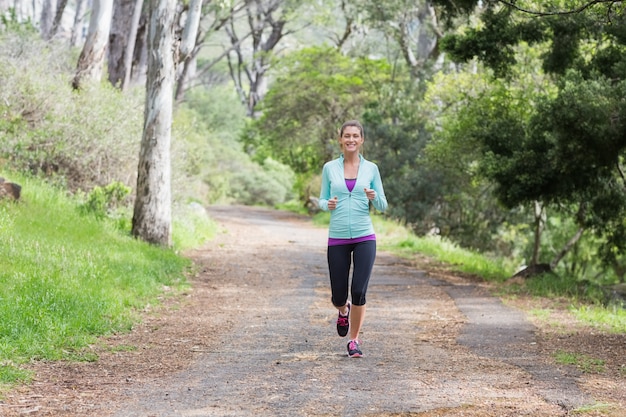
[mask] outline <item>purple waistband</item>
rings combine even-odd
[[[365,241],[376,240],[376,238],[375,234],[371,234],[371,235],[364,236],[356,238],[351,239],[329,238],[328,241],[328,246],[334,246],[351,244],[363,242]]]

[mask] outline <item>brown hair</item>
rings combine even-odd
[[[342,138],[345,128],[350,127],[355,127],[359,128],[362,137],[364,138],[365,136],[363,127],[359,121],[355,120],[349,120],[344,123],[340,129],[339,133]]]

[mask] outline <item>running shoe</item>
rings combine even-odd
[[[348,313],[345,316],[340,313],[339,312],[336,324],[336,325],[339,336],[344,337],[348,334],[349,328],[349,317],[351,305],[348,301],[347,305],[348,309]]]
[[[348,355],[349,357],[354,358],[359,358],[363,356],[363,354],[360,348],[360,341],[358,340],[350,340],[347,345]]]

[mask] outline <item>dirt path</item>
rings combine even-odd
[[[33,364],[39,376],[33,385],[13,393],[0,408],[0,415],[149,417],[192,416],[518,416],[565,416],[574,408],[609,399],[613,405],[602,412],[584,414],[620,416],[614,405],[622,401],[624,394],[602,396],[602,388],[589,390],[574,367],[556,367],[545,351],[546,341],[520,311],[503,305],[476,284],[457,277],[436,277],[407,262],[380,252],[368,292],[368,312],[362,335],[365,358],[352,360],[346,356],[345,342],[334,330],[335,311],[330,307],[325,252],[326,230],[312,227],[308,221],[296,215],[255,208],[213,207],[209,211],[225,230],[208,248],[191,253],[199,267],[191,290],[181,302],[165,301],[167,308],[152,314],[130,334],[113,337],[97,348],[101,360],[91,364]],[[626,386],[618,377],[609,388],[623,390]],[[617,350],[625,345],[623,337],[615,341]]]

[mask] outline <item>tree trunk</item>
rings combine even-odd
[[[83,28],[84,11],[87,4],[87,0],[77,0],[76,5],[74,20],[71,33],[71,38],[70,40],[71,46],[78,46],[83,39],[82,26]]]
[[[581,238],[585,230],[583,227],[580,227],[575,234],[567,243],[555,257],[550,263],[551,268],[553,271],[561,260]]]
[[[102,70],[105,59],[112,16],[113,4],[113,0],[94,0],[88,35],[84,46],[78,61],[76,73],[72,83],[73,89],[80,89],[82,85],[85,81],[100,81],[102,76]]]
[[[45,39],[49,39],[49,35],[51,31],[55,14],[56,2],[55,0],[44,0],[42,5],[42,9],[40,21],[40,32],[41,36]]]
[[[173,95],[174,73],[173,34],[176,0],[151,0],[148,45],[148,67],[144,130],[139,157],[137,184],[132,227],[132,235],[150,243],[171,247],[171,170],[170,153]]]
[[[242,104],[246,106],[247,114],[251,118],[255,117],[255,109],[266,93],[266,82],[265,75],[269,67],[271,53],[286,34],[285,27],[289,13],[285,8],[289,2],[280,0],[274,1],[255,0],[244,3],[252,45],[244,47],[236,32],[237,26],[233,15],[231,15],[229,24],[225,28],[233,49],[233,53],[227,55],[229,71],[241,100]],[[274,12],[280,16],[275,17]]]
[[[148,62],[148,41],[149,11],[147,6],[142,8],[142,11],[139,18],[132,59],[130,78],[127,85],[145,85]]]
[[[540,202],[536,201],[534,203],[534,241],[532,257],[529,265],[536,265],[538,262],[541,240],[542,235],[545,223],[545,213],[543,205]]]
[[[179,59],[182,61],[186,60],[192,52],[195,46],[198,33],[199,25],[202,14],[201,15],[202,0],[191,0],[181,42]]]
[[[58,4],[52,25],[51,29],[47,35],[47,39],[52,39],[57,33],[59,29],[64,12],[68,2],[68,0],[60,0]]]
[[[130,36],[131,29],[133,22],[133,12],[137,2],[136,0],[116,0],[114,3],[113,15],[109,37],[109,44],[107,66],[108,64],[108,79],[111,84],[116,87],[121,87],[126,73],[125,66],[125,51],[135,42]]]
[[[143,0],[135,0],[135,3],[129,37],[129,41],[126,48],[124,58],[124,66],[125,72],[122,84],[122,89],[125,90],[130,86],[133,63],[133,58],[137,41],[137,36],[140,18],[141,18],[143,6]]]
[[[185,88],[188,83],[189,78],[193,73],[195,69],[196,57],[197,51],[196,46],[199,35],[199,26],[202,15],[201,10],[202,0],[191,0],[184,27],[182,39],[179,50],[178,58],[180,66],[180,72],[176,86],[175,93],[175,98],[176,102],[182,101],[184,94]]]

